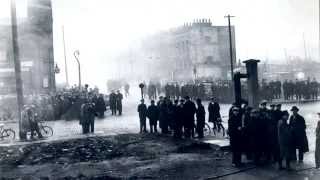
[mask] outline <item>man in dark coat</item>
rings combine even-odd
[[[153,132],[157,133],[157,122],[159,118],[159,108],[155,105],[155,101],[153,100],[151,100],[151,105],[148,107],[147,112],[147,117],[149,118],[150,132],[153,133]]]
[[[116,115],[116,95],[114,91],[113,90],[109,96],[110,110],[111,108],[112,115]]]
[[[118,111],[118,113],[121,117],[122,113],[122,102],[123,96],[120,92],[120,90],[118,90],[116,96],[116,108]]]
[[[271,160],[272,148],[270,144],[273,138],[271,137],[270,136],[271,123],[270,112],[267,108],[267,101],[264,100],[260,105],[259,114],[260,122],[261,124],[264,128],[259,132],[261,135],[261,140],[263,140],[266,142],[262,144],[261,143],[263,150],[263,154],[266,158],[267,162]]]
[[[92,133],[94,132],[95,114],[96,113],[95,110],[94,104],[87,100],[86,103],[82,104],[81,109],[81,113],[80,124],[82,125],[83,133],[84,134],[86,134],[90,132]]]
[[[213,128],[216,129],[217,127],[217,123],[219,118],[221,118],[220,111],[220,106],[218,102],[213,98],[212,97],[211,101],[208,106],[209,118],[209,122],[212,122],[213,124]]]
[[[159,101],[159,106],[158,104],[159,110],[159,122],[161,130],[162,133],[164,134],[168,134],[169,132],[168,128],[169,124],[168,110],[167,99],[168,98],[164,98],[164,99]]]
[[[174,137],[179,138],[179,139],[182,138],[183,130],[182,132],[184,119],[183,109],[184,103],[184,99],[181,99],[179,104],[175,105],[174,114],[175,114],[174,117],[175,117],[174,122]]]
[[[276,162],[277,160],[277,155],[278,135],[277,130],[278,132],[278,120],[276,116],[275,104],[271,104],[270,106],[269,115],[268,132],[268,146],[272,148],[270,148],[271,150],[270,157],[272,157],[272,160]]]
[[[196,111],[196,107],[194,103],[191,101],[189,96],[186,96],[185,99],[186,101],[183,107],[184,120],[185,136],[187,138],[194,137],[194,126],[195,128],[194,116]]]
[[[197,121],[197,125],[196,129],[197,129],[198,138],[202,138],[204,137],[204,133],[203,131],[205,124],[205,115],[206,113],[204,107],[201,102],[201,99],[198,99],[196,100],[197,104],[196,115]]]
[[[291,128],[292,128],[292,134],[294,141],[294,148],[297,149],[298,149],[299,153],[298,152],[299,163],[303,163],[304,153],[309,151],[308,142],[306,134],[306,126],[305,119],[299,114],[298,113],[299,110],[298,107],[294,106],[291,108],[292,114],[289,120]],[[297,160],[297,158],[295,154],[294,156],[294,160]]]
[[[104,117],[104,113],[106,110],[106,106],[102,93],[97,100],[96,103],[96,111],[98,112],[99,116],[99,118],[103,118]]]
[[[238,107],[234,107],[232,110],[232,113],[230,117],[229,118],[228,123],[230,140],[230,144],[232,152],[232,163],[237,167],[241,166],[241,156],[242,138],[241,139],[242,131],[242,124],[240,112]]]
[[[139,114],[140,124],[140,133],[147,132],[146,127],[147,110],[147,106],[144,103],[144,99],[142,99],[141,102],[141,104],[139,104],[137,110]]]
[[[273,145],[273,157],[275,161],[279,161],[280,155],[280,150],[278,138],[279,135],[278,134],[278,130],[277,130],[274,135],[277,137],[275,140],[275,141]],[[283,111],[281,109],[282,105],[281,104],[277,104],[273,114],[274,121],[277,125],[277,129],[278,129],[278,124],[281,119],[283,115]]]

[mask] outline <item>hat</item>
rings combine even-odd
[[[276,104],[277,107],[281,107],[283,105],[281,104]]]
[[[237,107],[234,107],[233,106],[232,111],[238,111],[241,110]]]
[[[274,104],[270,104],[270,107],[275,107],[277,105]]]
[[[267,102],[268,101],[264,100],[259,104],[264,105],[268,104],[267,103]]]
[[[293,106],[291,109],[291,111],[299,111],[299,108],[297,106]]]

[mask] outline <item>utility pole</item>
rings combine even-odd
[[[11,0],[11,19],[12,35],[13,55],[14,64],[15,72],[16,88],[17,98],[18,108],[19,128],[19,135],[20,139],[24,139],[26,138],[26,134],[22,134],[22,123],[21,114],[22,108],[24,104],[23,93],[23,88],[21,74],[21,67],[19,53],[18,35],[17,28],[17,24],[16,9],[16,5],[15,0]]]
[[[80,63],[79,58],[80,53],[79,50],[77,50],[74,52],[74,56],[78,64],[78,71],[79,85],[79,89],[81,89],[81,67]]]
[[[231,24],[230,19],[236,16],[231,16],[230,14],[224,17],[227,18],[228,18],[228,22],[229,38],[229,42],[230,58],[231,74],[231,80],[233,80],[234,73],[233,70],[234,72],[233,63],[233,50],[232,35]]]
[[[66,83],[67,88],[69,86],[68,71],[67,63],[66,50],[65,41],[64,26],[62,26],[62,30],[63,40],[64,54],[65,67],[65,71]]]

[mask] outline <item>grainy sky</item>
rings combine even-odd
[[[305,37],[308,56],[318,60],[319,20],[318,16],[319,0],[195,0],[52,0],[53,6],[55,51],[55,58],[63,72],[57,76],[58,81],[64,82],[62,36],[62,25],[65,26],[69,72],[71,81],[76,83],[77,77],[76,65],[72,54],[75,49],[79,49],[83,66],[84,82],[96,82],[100,85],[104,84],[105,80],[112,77],[110,66],[114,61],[114,57],[128,47],[132,41],[161,30],[166,30],[181,25],[186,22],[191,22],[197,18],[210,18],[215,25],[226,25],[225,15],[230,13],[236,17],[231,21],[236,27],[237,59],[258,58],[262,60],[268,59],[274,62],[281,62],[284,58],[284,49],[286,49],[289,56],[305,56],[303,41],[303,33]],[[7,0],[0,0],[0,16],[6,16],[9,12]],[[26,0],[18,0],[20,16],[25,16],[24,4]]]

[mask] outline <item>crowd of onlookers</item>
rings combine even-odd
[[[173,100],[168,97],[164,97],[160,96],[159,101],[151,100],[150,104],[151,105],[147,106],[144,99],[141,100],[141,104],[139,104],[137,110],[139,114],[140,122],[140,133],[147,132],[147,128],[146,123],[149,118],[149,127],[151,133],[155,133],[158,132],[158,121],[162,134],[172,134],[176,138],[195,138],[196,133],[198,138],[204,138],[204,132],[203,132],[205,124],[206,111],[201,99],[197,98],[195,102],[188,96],[178,99]],[[209,118],[209,122],[212,122],[214,124],[214,128],[221,122],[220,107],[219,103],[213,99],[208,106]]]
[[[247,159],[257,165],[261,165],[271,163],[278,163],[279,169],[283,169],[282,161],[285,160],[287,169],[291,169],[290,163],[293,161],[303,162],[304,158],[303,154],[309,150],[308,142],[306,134],[306,124],[304,118],[298,113],[300,108],[293,106],[290,110],[291,116],[287,110],[281,110],[281,104],[271,104],[269,109],[267,106],[267,101],[263,101],[258,109],[253,109],[246,104],[238,105],[233,104],[229,111],[228,128],[228,134],[230,138],[230,143],[233,154],[232,161],[235,166],[242,166],[242,155],[246,155]],[[160,96],[159,101],[151,100],[148,107],[143,98],[137,109],[140,120],[140,133],[147,133],[147,119],[149,119],[149,129],[151,133],[158,132],[158,121],[161,133],[173,135],[176,138],[204,138],[203,132],[206,119],[206,110],[209,114],[208,121],[213,123],[213,128],[217,128],[217,125],[221,124],[220,106],[216,99],[212,98],[207,109],[204,107],[200,98],[192,99],[188,96],[178,99]],[[295,153],[298,149],[298,155]]]

